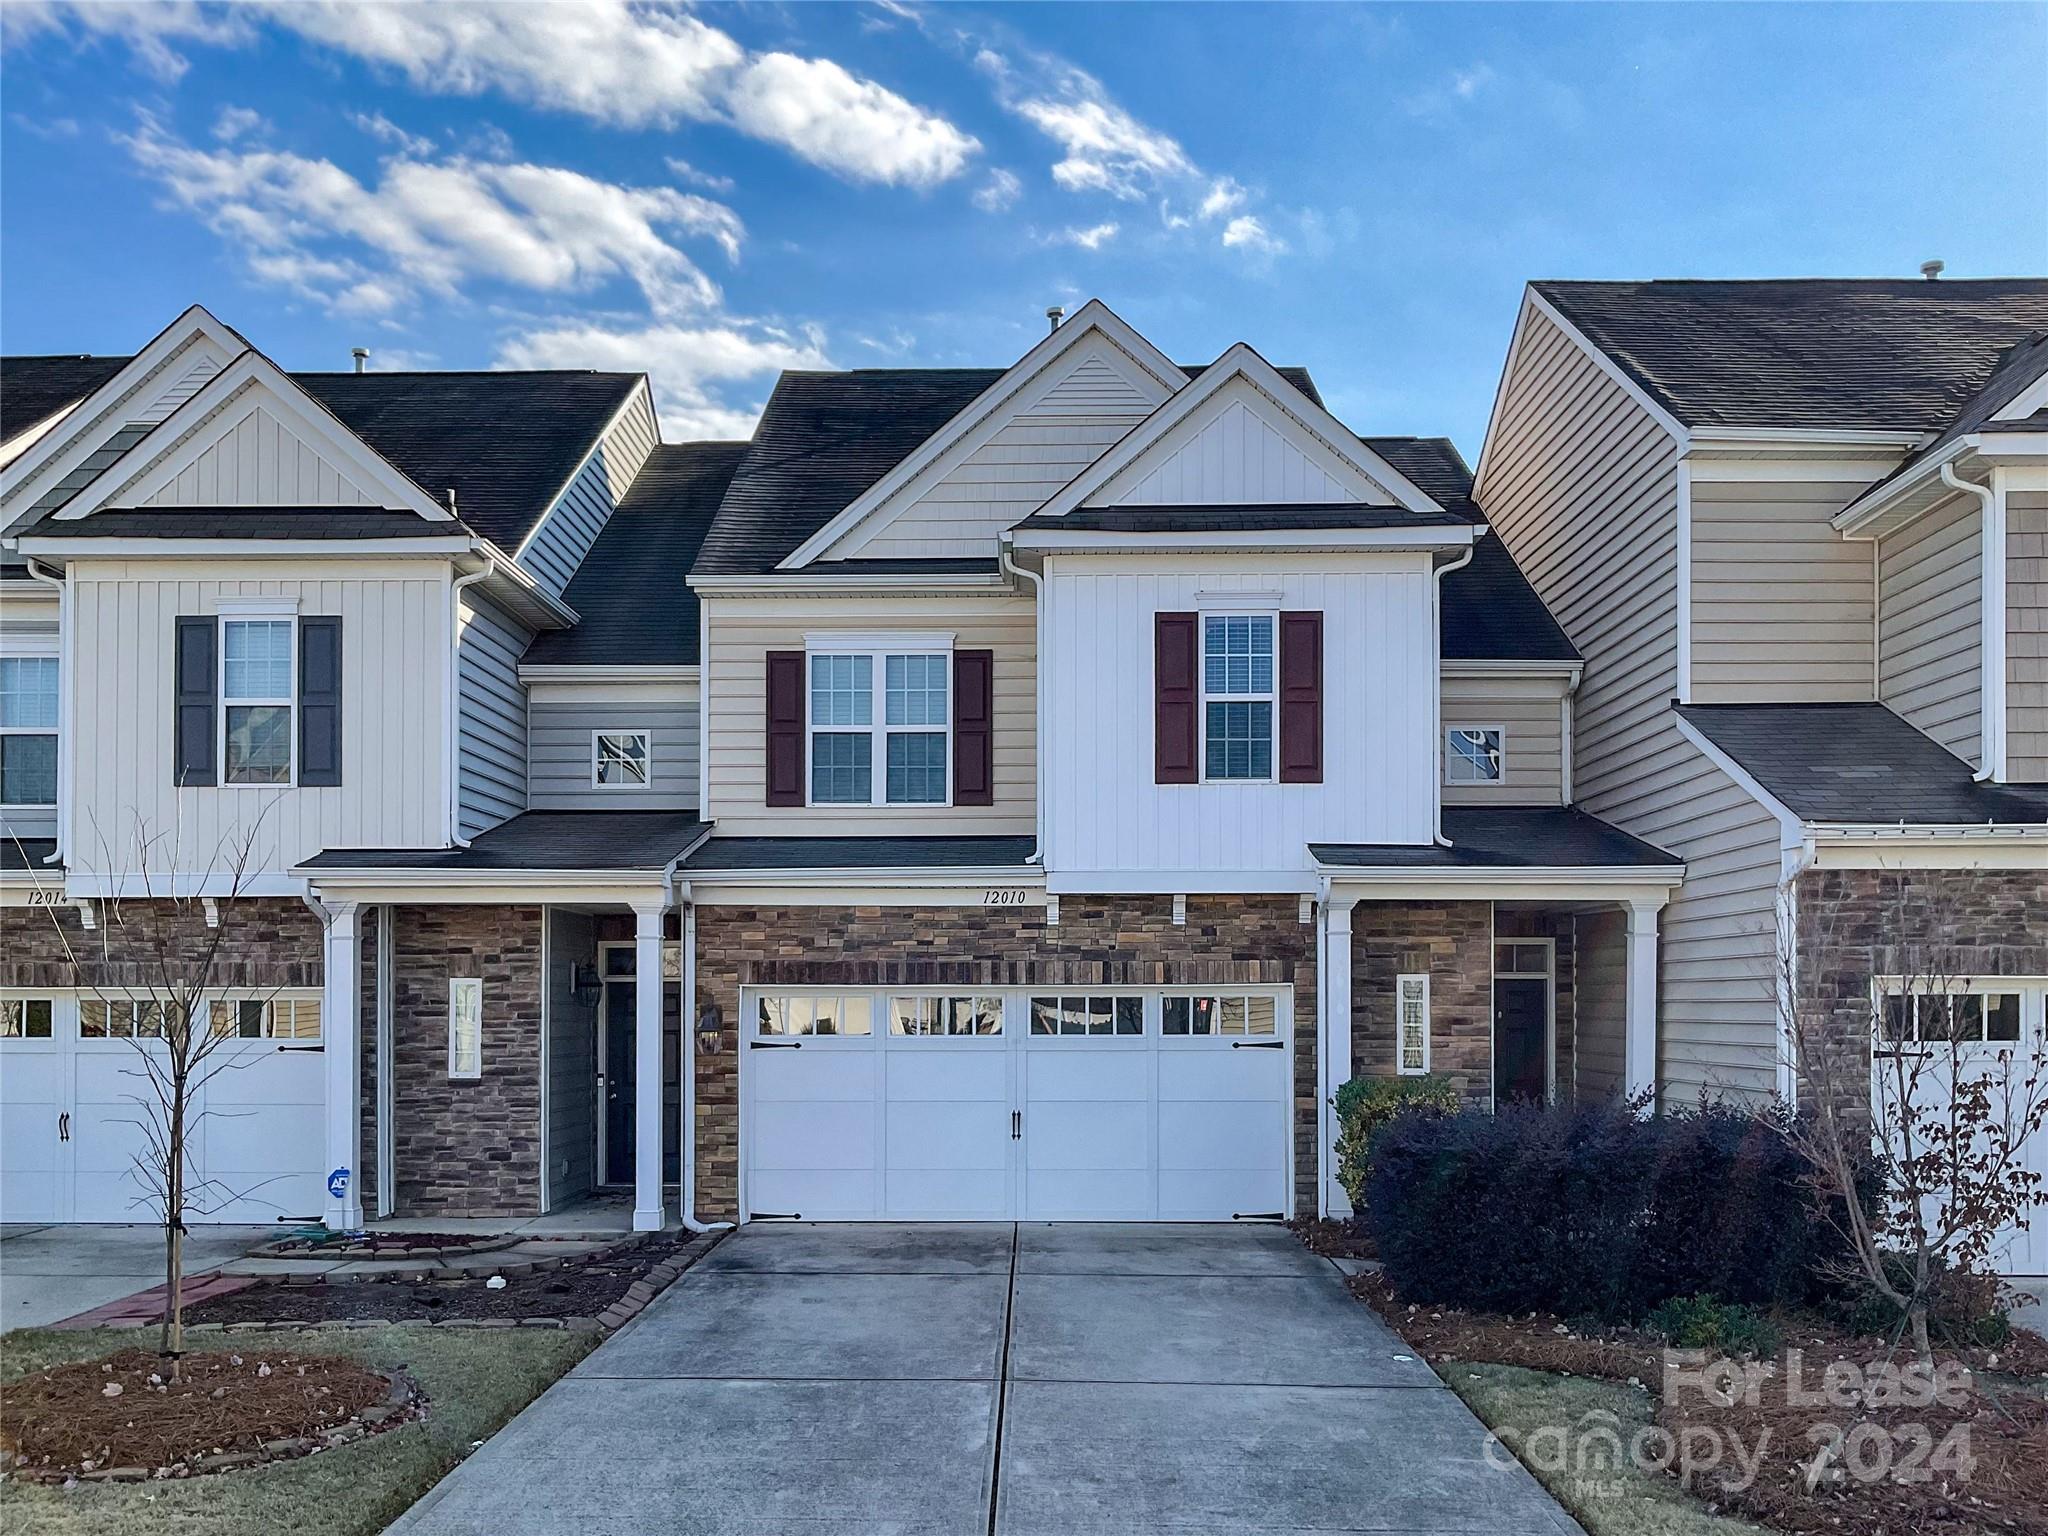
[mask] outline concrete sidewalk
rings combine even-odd
[[[1575,1536],[1579,1529],[1521,1467],[1488,1461],[1484,1428],[1417,1358],[1282,1228],[1267,1226],[775,1226],[738,1232],[509,1425],[390,1529],[405,1536],[697,1533],[728,1536],[801,1528],[818,1536],[887,1531],[894,1536],[1100,1536],[1130,1532],[1338,1532]]]
[[[45,1326],[162,1284],[164,1275],[163,1229],[155,1225],[70,1225],[10,1226],[0,1230],[0,1331]],[[241,1257],[254,1244],[277,1236],[276,1225],[256,1226],[194,1226],[185,1240],[185,1272],[190,1277]]]

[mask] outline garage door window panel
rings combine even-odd
[[[54,1033],[54,1001],[48,998],[13,998],[0,1001],[0,1040],[50,1040]]]
[[[1076,1038],[1135,1037],[1144,1035],[1144,998],[1101,994],[1034,995],[1030,1001],[1031,1015],[1030,1033],[1035,1036]]]
[[[1276,1038],[1279,1032],[1277,999],[1269,995],[1237,994],[1166,995],[1161,1002],[1161,1032],[1166,1037]]]
[[[161,1003],[147,1000],[85,998],[80,1001],[79,1012],[80,1038],[90,1040],[117,1039],[161,1039],[164,1034],[164,1011]]]
[[[890,1003],[890,1035],[900,1038],[935,1037],[967,1038],[1001,1036],[1003,1029],[1003,1004],[1000,996],[945,995],[941,996],[896,996]]]
[[[872,1034],[873,1002],[867,995],[764,994],[757,997],[755,1009],[756,1034],[769,1038],[866,1038]]]

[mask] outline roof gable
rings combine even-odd
[[[1058,517],[1082,507],[1197,505],[1257,505],[1347,502],[1400,506],[1419,513],[1443,511],[1431,497],[1278,373],[1248,345],[1239,342],[1043,505],[1039,517]]]
[[[872,518],[884,525],[990,444],[1018,415],[1042,409],[1056,415],[1125,407],[1134,399],[1154,408],[1186,383],[1186,375],[1100,300],[1091,300],[1047,336],[954,417],[903,458],[783,559],[782,569],[799,569],[833,552],[843,557],[852,550],[837,548]]]

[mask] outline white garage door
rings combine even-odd
[[[0,1221],[148,1223],[161,1219],[155,1180],[137,1164],[161,1115],[143,1052],[163,1061],[156,1019],[148,1002],[19,992],[0,995]],[[324,1095],[318,992],[297,992],[212,1002],[208,1015],[221,1040],[199,1069],[204,1083],[193,1097],[187,1147],[191,1223],[265,1223],[289,1217],[317,1217],[323,1210]]]
[[[742,1122],[745,1145],[743,1207],[750,1218],[945,1220],[1009,1219],[1208,1220],[1283,1216],[1290,1207],[1291,998],[1285,989],[1066,992],[749,992],[743,1000]]]

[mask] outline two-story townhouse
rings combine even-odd
[[[1726,1093],[1797,1097],[1803,1085],[1791,1033],[1796,988],[1813,987],[1860,1042],[1887,970],[1882,947],[1940,937],[1898,932],[1895,876],[1909,870],[1955,928],[1955,968],[1973,988],[1961,1027],[1986,1054],[2040,1042],[2048,1003],[2048,754],[2048,280],[1536,282],[1526,292],[1477,473],[1476,500],[1585,658],[1573,729],[1575,791],[1589,810],[1686,858],[1689,873],[1664,913],[1656,1079],[1667,1099]],[[2022,1273],[2048,1269],[2048,1245],[2038,1227],[2009,1246],[2004,1263]]]

